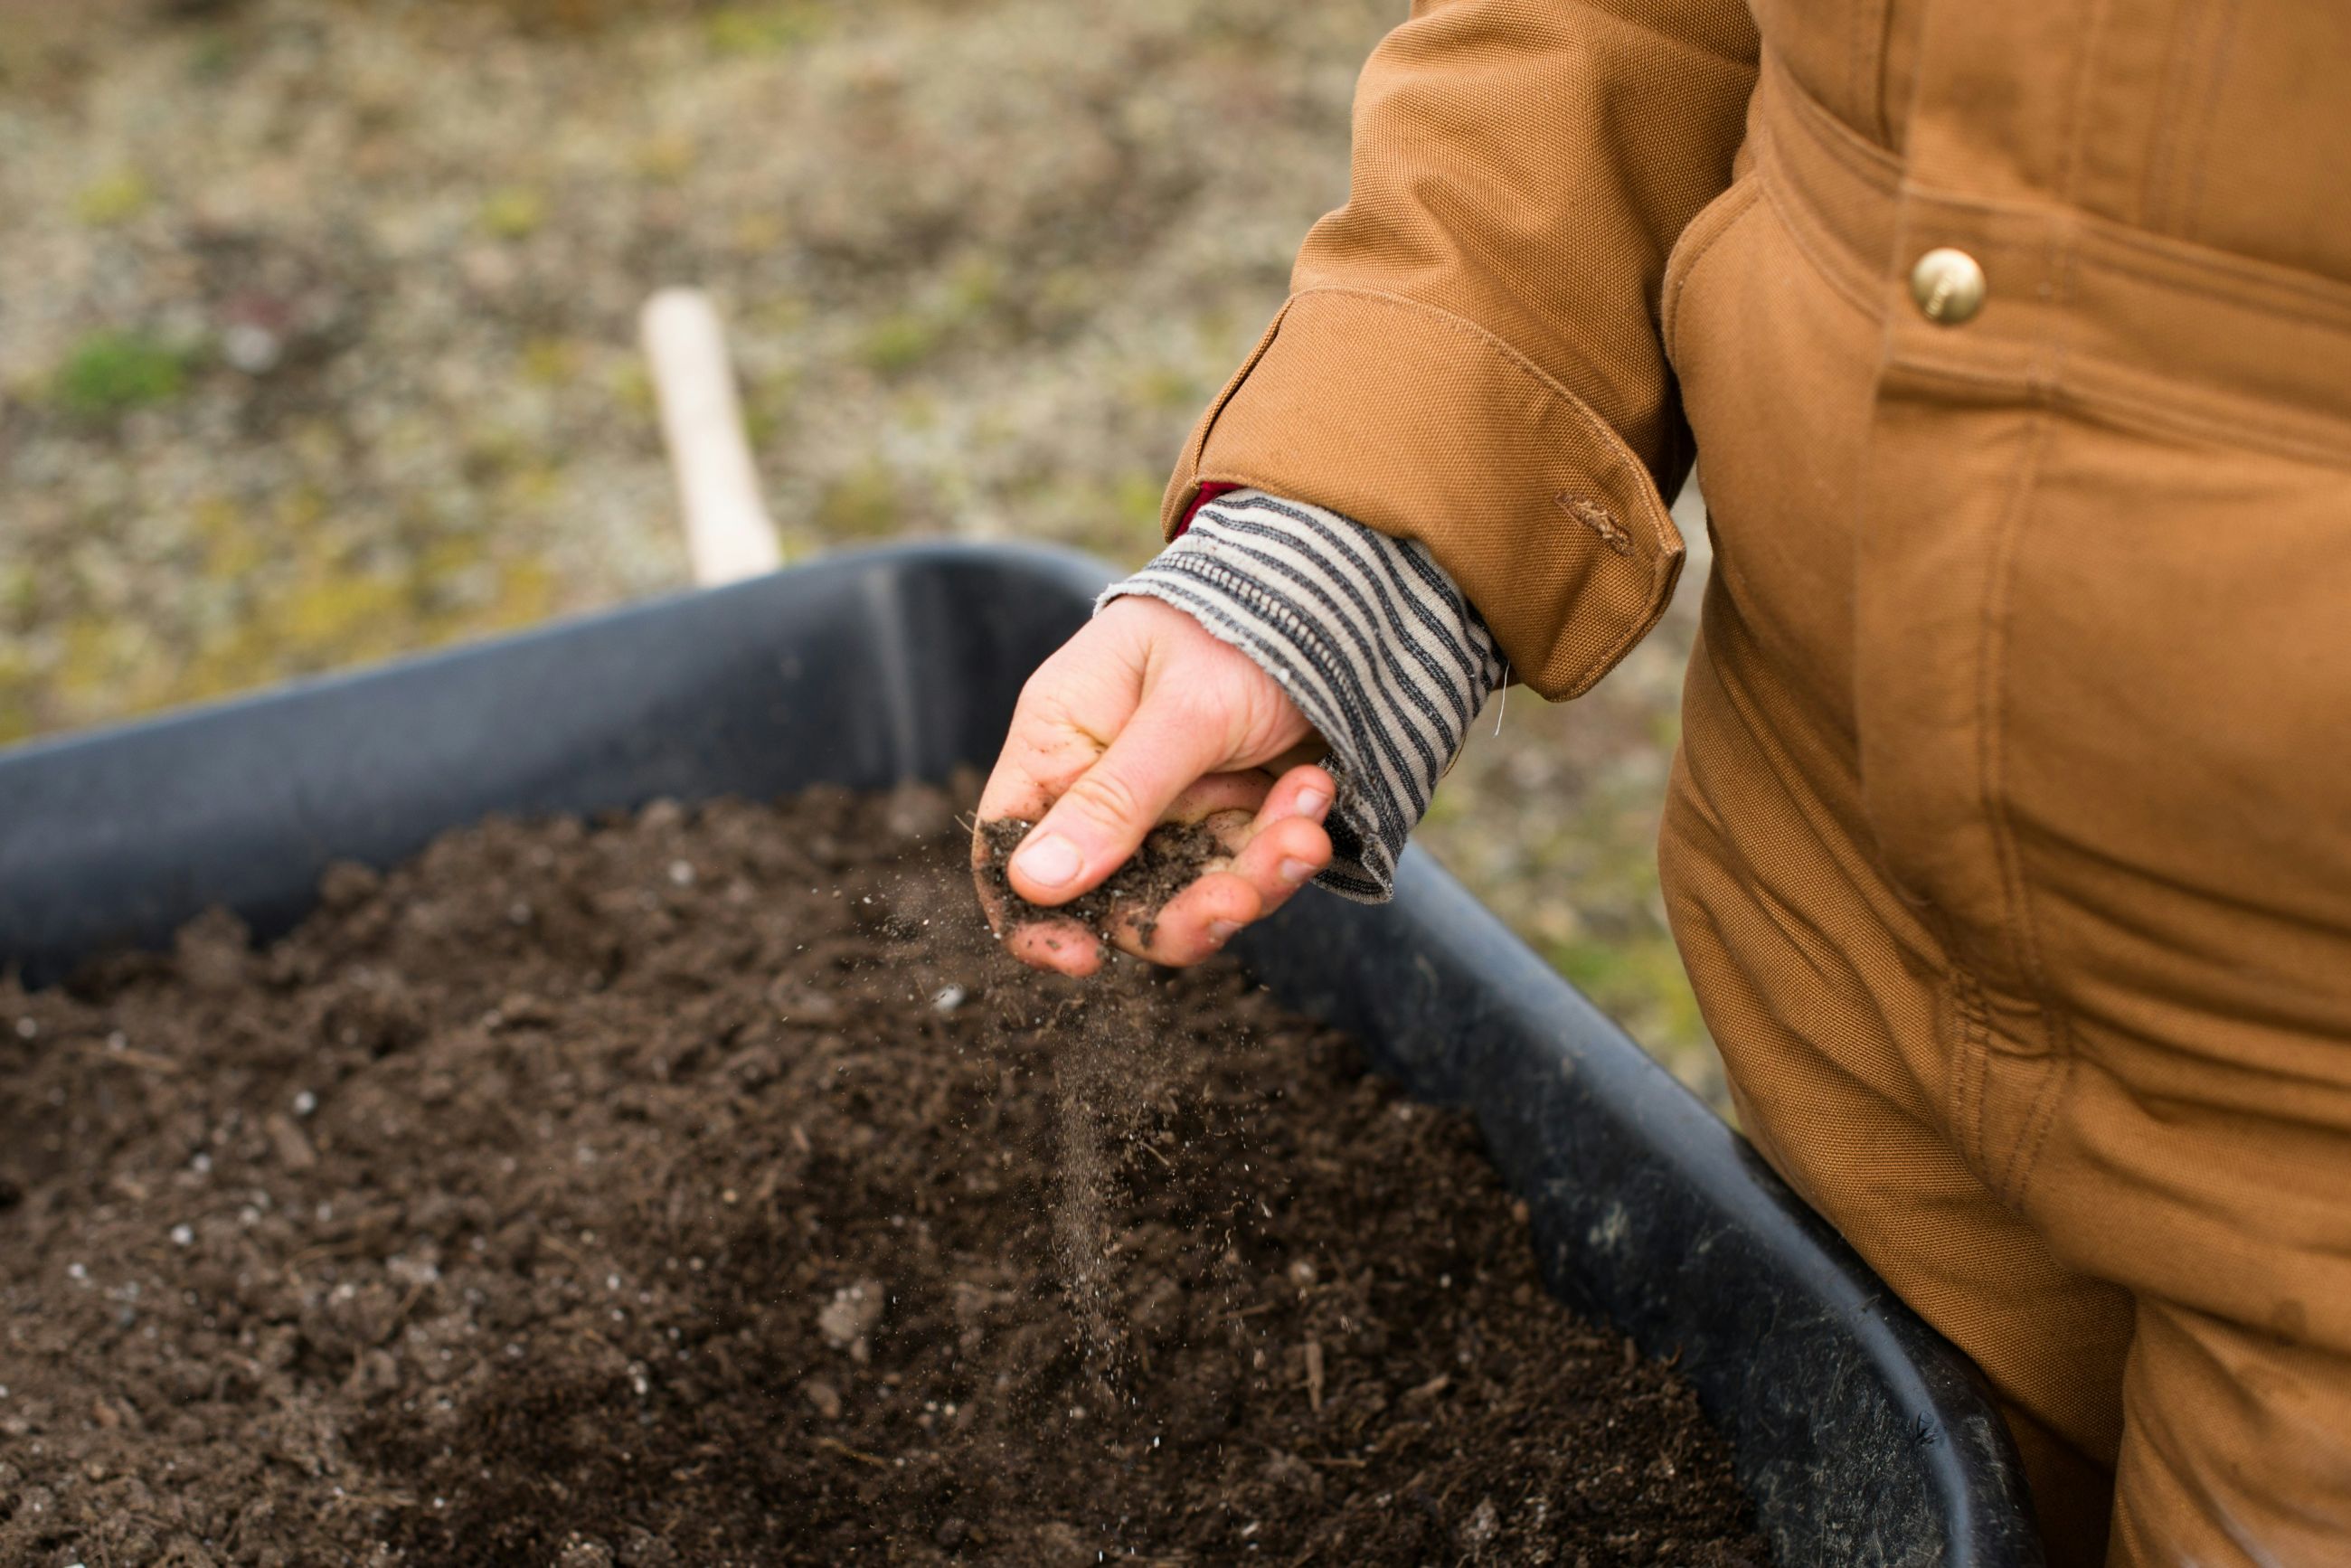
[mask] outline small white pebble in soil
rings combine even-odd
[[[185,1248],[193,1245],[196,1236],[192,1227],[184,1222],[172,1228],[169,1233],[170,1239],[175,1246]]]
[[[298,1092],[293,1101],[293,1108],[296,1115],[306,1117],[313,1113],[319,1105],[318,1098],[314,1092],[306,1089]]]
[[[212,1170],[214,1162],[211,1154],[207,1151],[199,1151],[191,1158],[190,1165],[192,1169],[199,1175],[207,1174]]]
[[[854,1347],[879,1322],[883,1310],[885,1291],[880,1281],[868,1280],[834,1291],[830,1301],[818,1311],[817,1321],[820,1333],[836,1348]]]
[[[682,859],[672,862],[668,868],[668,877],[674,884],[683,887],[693,885],[696,879],[695,868],[687,861]]]
[[[85,1281],[88,1278],[88,1270],[83,1263],[77,1261],[68,1264],[67,1271],[69,1278],[77,1281]]]
[[[38,1021],[29,1016],[24,1016],[17,1019],[15,1029],[20,1038],[28,1040],[37,1037],[39,1030]]]
[[[932,997],[931,1004],[935,1011],[944,1015],[951,1014],[960,1007],[967,998],[967,994],[964,988],[957,986],[950,985],[942,988]]]

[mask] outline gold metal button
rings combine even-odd
[[[1975,258],[1957,248],[1942,247],[1928,251],[1916,263],[1910,277],[1911,293],[1919,309],[1928,320],[1942,326],[1957,326],[1972,319],[1981,308],[1988,289],[1985,276]]]

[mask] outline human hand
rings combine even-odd
[[[1122,949],[1164,965],[1190,966],[1217,951],[1241,925],[1270,914],[1330,862],[1332,848],[1322,824],[1336,791],[1330,775],[1306,759],[1322,749],[1309,723],[1271,675],[1180,610],[1153,599],[1117,599],[1041,665],[1024,686],[1005,746],[981,797],[972,859],[984,910],[1013,956],[1034,966],[1081,977],[1098,969],[1103,955],[1093,931],[1075,920],[1029,917],[1007,930],[1007,904],[984,873],[991,857],[980,829],[1005,818],[1037,821],[1006,868],[1012,891],[1034,905],[1060,906],[1097,886],[1131,856],[1160,821],[1210,821],[1230,853],[1155,911],[1113,911],[1113,937]]]

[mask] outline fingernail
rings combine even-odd
[[[1081,868],[1082,857],[1076,845],[1060,835],[1049,835],[1024,843],[1014,856],[1014,865],[1026,878],[1041,886],[1057,887],[1075,879]]]
[[[1319,818],[1329,804],[1329,797],[1322,790],[1308,789],[1301,791],[1296,798],[1296,812],[1300,817]]]
[[[1293,886],[1302,884],[1312,873],[1312,867],[1306,862],[1292,858],[1286,858],[1280,862],[1278,873],[1282,881]]]
[[[1238,923],[1224,920],[1217,920],[1209,923],[1207,932],[1213,943],[1221,946],[1241,928]]]

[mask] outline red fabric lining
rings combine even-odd
[[[1205,482],[1198,486],[1196,493],[1179,523],[1173,537],[1179,538],[1186,532],[1201,507],[1225,495],[1244,487],[1237,483]]]

